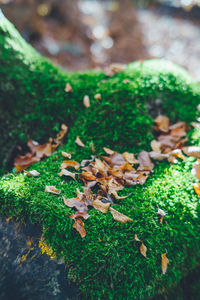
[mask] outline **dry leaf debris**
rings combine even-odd
[[[34,163],[39,161],[43,158],[45,157],[49,157],[56,149],[62,142],[66,135],[68,131],[68,127],[64,124],[61,125],[61,130],[57,135],[55,139],[50,138],[48,142],[44,144],[40,144],[37,142],[31,139],[30,138],[27,144],[28,148],[29,146],[30,151],[24,155],[17,155],[14,161],[14,165],[17,171],[20,172],[31,166]]]

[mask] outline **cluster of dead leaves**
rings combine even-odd
[[[29,167],[36,162],[40,161],[41,159],[45,157],[49,157],[62,142],[68,131],[68,127],[64,124],[61,125],[61,130],[57,135],[55,139],[50,138],[48,142],[44,144],[40,144],[37,142],[30,139],[27,144],[30,150],[30,152],[28,152],[24,155],[17,155],[14,161],[14,165],[17,171],[20,172]]]

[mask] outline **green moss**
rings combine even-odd
[[[49,158],[36,164],[32,168],[40,172],[41,176],[37,178],[29,178],[22,175],[9,174],[0,180],[0,212],[24,220],[28,217],[34,223],[41,222],[44,226],[45,237],[57,254],[63,256],[70,267],[70,278],[78,282],[84,298],[89,299],[149,299],[158,294],[162,294],[178,284],[181,278],[199,265],[200,254],[199,235],[200,225],[199,220],[200,208],[199,199],[191,186],[195,179],[191,174],[192,159],[171,166],[163,162],[156,166],[154,172],[143,186],[125,188],[120,195],[130,195],[125,199],[116,201],[116,209],[132,218],[133,222],[124,224],[114,221],[110,213],[105,215],[93,209],[90,210],[91,217],[85,223],[87,234],[83,240],[72,227],[73,221],[67,216],[74,211],[64,205],[62,198],[44,192],[45,185],[55,185],[67,197],[75,196],[76,187],[81,187],[81,182],[76,182],[68,177],[62,185],[63,178],[58,177],[59,167],[63,159],[60,149]],[[138,152],[142,149],[149,149],[149,143],[152,138],[152,117],[163,111],[174,121],[180,120],[193,121],[197,115],[196,106],[199,102],[200,88],[184,70],[168,62],[156,60],[130,64],[123,72],[108,79],[102,72],[90,71],[82,73],[65,74],[47,60],[39,55],[23,41],[12,25],[4,18],[0,18],[0,46],[2,50],[0,54],[0,123],[2,137],[0,143],[2,151],[0,162],[5,158],[5,154],[14,142],[25,141],[28,137],[43,140],[57,132],[61,123],[67,123],[71,129],[64,150],[73,154],[73,159],[79,160],[92,156],[91,145],[95,146],[96,154],[101,154],[103,145],[119,151],[131,151]],[[166,275],[161,275],[161,256],[166,250],[170,263]],[[139,245],[134,239],[135,232],[148,248],[146,260],[139,252]],[[166,211],[165,223],[161,225],[156,214],[158,207]],[[90,95],[91,105],[87,110],[83,105],[82,100],[85,94]],[[74,143],[77,134],[87,146],[82,149]],[[74,90],[73,94],[64,92],[65,82],[70,82]],[[190,136],[194,143],[198,140],[198,133],[191,132]],[[95,93],[101,93],[102,100],[94,100]],[[131,82],[123,83],[124,78],[129,78]]]
[[[63,256],[70,267],[70,278],[79,282],[80,288],[85,298],[96,299],[150,299],[153,295],[165,292],[176,285],[184,275],[199,265],[200,253],[198,233],[200,229],[199,217],[200,211],[200,204],[191,184],[195,179],[191,174],[191,170],[194,159],[189,159],[176,165],[171,166],[167,163],[161,163],[155,167],[155,171],[144,186],[125,188],[120,194],[125,195],[131,194],[128,198],[121,200],[116,200],[116,209],[132,218],[133,222],[124,224],[114,221],[110,213],[105,215],[93,209],[90,210],[91,217],[85,223],[87,234],[83,240],[72,227],[73,221],[67,216],[74,211],[65,206],[61,197],[43,192],[46,185],[54,185],[61,190],[66,197],[74,197],[76,187],[81,187],[81,183],[68,179],[62,185],[62,179],[57,175],[62,159],[60,150],[45,161],[35,164],[33,168],[42,173],[39,178],[29,178],[22,175],[10,175],[2,179],[0,185],[1,212],[24,219],[28,215],[32,222],[43,222],[45,237],[57,254]],[[161,274],[161,256],[166,250],[170,263],[166,275]],[[139,245],[134,239],[135,232],[148,248],[146,260],[139,252]],[[156,214],[158,207],[166,211],[165,224],[160,224]],[[79,153],[73,156],[74,160],[82,155]],[[69,147],[65,146],[64,150],[69,151]]]

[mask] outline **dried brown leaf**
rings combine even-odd
[[[68,83],[66,83],[65,88],[65,92],[73,92],[73,90],[70,84]]]
[[[161,115],[159,115],[154,121],[156,125],[155,128],[158,132],[159,131],[167,133],[169,130],[170,121],[168,117]]]
[[[73,221],[75,221],[73,225],[73,229],[74,228],[78,231],[82,238],[84,238],[86,235],[86,231],[84,227],[84,222],[79,218],[78,218]]]
[[[83,173],[79,174],[79,177],[80,179],[84,179],[90,181],[95,181],[96,179],[96,177],[92,174],[91,173],[86,171],[87,172],[81,172]]]
[[[138,162],[134,155],[134,154],[126,152],[125,151],[122,155],[127,162],[131,164],[138,164]]]
[[[154,165],[151,161],[149,153],[145,151],[141,151],[139,154],[138,160],[139,162],[139,166],[138,170],[141,170],[152,171],[154,167]]]
[[[86,108],[90,107],[90,100],[88,95],[85,95],[83,99],[83,103]]]
[[[61,153],[63,157],[70,159],[71,159],[71,154],[66,152],[62,151],[62,153]]]
[[[110,210],[112,215],[114,219],[114,220],[118,221],[122,223],[125,223],[129,221],[133,221],[132,219],[121,213],[111,207],[110,206]]]
[[[111,203],[103,203],[101,200],[97,199],[93,201],[92,204],[95,209],[100,211],[104,213],[107,213]]]
[[[150,157],[154,160],[163,161],[161,160],[168,159],[169,155],[170,154],[165,154],[152,151],[153,152],[149,152]]]
[[[76,212],[76,213],[69,216],[71,219],[75,220],[76,218],[80,218],[81,217],[85,219],[85,220],[89,218],[91,216],[86,212],[88,211],[81,212],[80,211]]]
[[[192,171],[192,174],[198,178],[200,181],[200,160],[198,160],[194,163],[191,173]]]
[[[104,147],[103,149],[107,154],[112,155],[116,152],[108,148]]]
[[[79,169],[80,165],[79,163],[73,160],[64,160],[66,161],[62,161],[64,162],[62,163],[60,168],[63,169],[70,167],[72,167],[76,169],[77,171]]]
[[[39,172],[35,170],[27,171],[25,169],[24,174],[30,177],[35,177],[40,176],[40,173]]]
[[[45,192],[47,192],[58,195],[60,194],[61,190],[58,190],[56,187],[52,186],[45,186]]]
[[[74,207],[76,208],[78,212],[87,212],[88,210],[87,206],[84,202],[84,201],[81,200],[83,199],[78,197],[78,196],[75,198],[70,198],[68,199],[63,196],[63,198],[62,196],[65,205],[69,207]]]
[[[58,173],[59,176],[64,176],[62,175],[67,176],[68,176],[72,178],[76,181],[75,175],[77,174],[75,173],[73,173],[65,169],[62,169],[61,172]]]
[[[166,255],[166,253],[163,253],[161,256],[161,263],[162,273],[165,274],[167,270],[167,267],[169,263],[169,261]]]
[[[101,98],[101,94],[99,93],[94,96],[94,97],[96,100],[100,100]]]
[[[161,143],[155,140],[154,140],[152,141],[151,142],[151,147],[153,151],[153,152],[160,153],[161,153]]]
[[[193,187],[197,195],[200,196],[200,183],[197,183],[193,184]]]
[[[78,136],[77,135],[75,142],[77,145],[84,148],[85,146]]]
[[[200,147],[198,146],[185,146],[187,147],[183,147],[182,149],[184,153],[188,156],[197,157],[195,158],[200,158]]]
[[[143,242],[141,242],[140,249],[140,253],[146,258],[147,247],[145,246]]]

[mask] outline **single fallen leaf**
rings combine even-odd
[[[165,253],[161,255],[161,263],[162,273],[165,274],[167,270],[167,267],[169,263],[169,261],[166,255],[166,253]]]
[[[101,172],[104,172],[105,168],[105,164],[100,160],[101,159],[95,158],[95,162],[93,164],[95,167],[96,168]]]
[[[122,223],[125,223],[129,221],[133,221],[134,220],[130,218],[114,209],[110,207],[110,211],[114,219],[114,220],[118,221]]]
[[[104,147],[103,149],[107,154],[112,155],[116,152],[108,148]]]
[[[195,176],[200,180],[200,160],[198,160],[194,163],[191,173]]]
[[[27,171],[25,169],[24,174],[29,176],[30,177],[36,177],[40,175],[40,173],[35,170]]]
[[[169,130],[170,121],[168,117],[161,115],[159,115],[154,121],[156,125],[155,128],[155,130],[167,133]]]
[[[84,179],[90,181],[95,181],[96,179],[96,177],[92,174],[91,173],[86,171],[87,172],[81,172],[83,173],[79,174],[79,177],[80,179]]]
[[[170,153],[169,154],[168,161],[172,163],[177,163],[176,157],[177,158],[181,158],[179,159],[185,160],[185,157],[183,155],[181,150],[180,149],[176,149],[174,150]]]
[[[62,163],[60,168],[63,169],[70,167],[72,167],[76,169],[77,171],[79,169],[80,165],[79,163],[73,160],[67,160],[69,161],[66,160],[64,161],[62,162],[64,163]]]
[[[136,233],[134,236],[136,241],[140,242],[140,240],[137,235]]]
[[[29,167],[34,163],[39,161],[39,158],[35,156],[34,157],[32,153],[27,153],[24,155],[19,155],[15,158],[14,163],[15,169],[16,167],[17,172],[20,172]]]
[[[76,181],[75,175],[77,174],[75,173],[73,173],[65,169],[62,169],[61,172],[58,173],[59,176],[64,176],[62,175],[71,177]]]
[[[109,203],[103,203],[101,200],[97,199],[93,201],[92,204],[95,209],[100,211],[104,213],[107,213],[111,203],[107,202]]]
[[[200,183],[197,183],[193,184],[193,187],[197,195],[200,196]]]
[[[147,247],[145,246],[143,242],[141,242],[140,249],[140,253],[146,258]]]
[[[100,100],[101,98],[101,94],[99,93],[94,96],[94,97],[96,100]]]
[[[61,153],[63,157],[70,159],[71,159],[71,154],[66,152],[62,151],[62,153]]]
[[[200,147],[198,146],[186,146],[182,148],[183,152],[188,156],[197,157],[195,158],[200,158]]]
[[[138,164],[138,162],[134,155],[134,154],[126,152],[125,151],[122,155],[127,162],[131,164]]]
[[[60,194],[61,190],[58,190],[56,187],[52,186],[45,186],[45,192],[47,192],[58,195]]]
[[[84,238],[86,235],[86,231],[84,227],[84,222],[79,218],[78,218],[73,221],[75,221],[73,225],[73,229],[74,228],[78,231],[82,238]]]
[[[135,234],[135,237],[134,235],[136,241],[141,243],[140,246],[140,253],[146,258],[147,247],[146,247],[142,241],[138,238],[137,234]]]
[[[153,152],[149,152],[150,157],[154,160],[163,161],[161,160],[168,159],[169,155],[170,154],[165,154],[152,151]]]
[[[85,95],[83,99],[83,103],[86,108],[90,107],[90,100],[88,95]]]
[[[196,122],[192,122],[190,123],[192,127],[196,128],[200,128],[200,123]]]
[[[120,166],[124,165],[124,164],[126,161],[122,155],[122,154],[115,152],[113,154],[108,157],[107,156],[103,156],[103,159],[109,163],[110,165],[115,166]]]
[[[161,143],[155,140],[154,140],[152,141],[151,142],[151,147],[153,151],[153,152],[160,153],[161,153]]]
[[[172,135],[172,136],[180,138],[186,136],[186,132],[187,126],[185,122],[177,122],[177,123],[169,127],[171,131],[170,130],[170,135]]]
[[[76,218],[80,218],[81,217],[85,219],[85,220],[89,218],[90,216],[86,211],[82,212],[78,212],[80,211],[76,212],[76,213],[69,216],[71,219],[75,220]]]
[[[67,127],[64,123],[63,125],[62,123],[61,128],[60,132],[59,132],[54,140],[54,142],[57,146],[61,144],[64,138],[68,132],[69,129],[68,126]]]
[[[65,92],[73,92],[73,90],[70,84],[68,83],[66,83],[65,88]]]
[[[159,218],[161,225],[163,223],[164,217],[166,214],[162,209],[158,208],[157,214]]]
[[[78,136],[77,135],[75,142],[77,145],[84,148],[85,146]]]
[[[141,151],[139,154],[138,160],[139,164],[139,166],[138,170],[141,170],[152,171],[154,167],[154,165],[151,161],[149,153],[145,151]]]
[[[88,210],[87,206],[82,200],[82,199],[77,196],[76,198],[70,198],[68,199],[63,196],[63,198],[62,196],[65,205],[72,208],[73,207],[74,207],[78,210],[77,211],[81,213],[82,212],[87,212]]]

